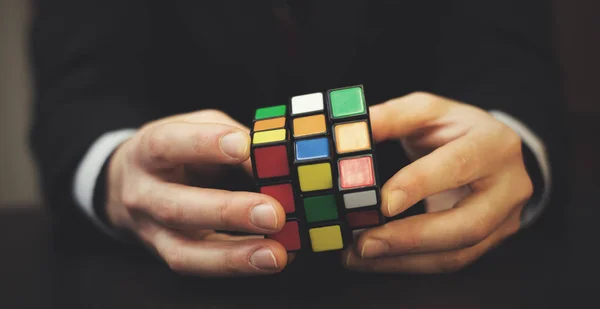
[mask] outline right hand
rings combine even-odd
[[[107,210],[109,221],[118,228],[129,230],[158,255],[177,273],[206,276],[258,275],[279,272],[286,266],[288,259],[286,251],[280,243],[260,236],[234,236],[215,232],[215,230],[269,234],[279,231],[285,223],[285,214],[281,205],[270,196],[249,192],[235,192],[213,189],[207,187],[221,174],[221,166],[240,167],[251,173],[249,156],[250,140],[248,129],[220,111],[206,110],[192,113],[173,116],[147,124],[116,150],[109,163],[108,177]],[[203,187],[190,186],[189,174],[199,179]]]

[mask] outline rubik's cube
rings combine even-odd
[[[251,158],[254,176],[258,191],[273,197],[281,203],[286,213],[286,223],[280,232],[265,236],[280,242],[288,252],[306,251],[315,252],[342,250],[352,243],[356,236],[366,228],[381,225],[385,219],[379,211],[380,193],[375,152],[368,110],[363,85],[358,85],[291,97],[287,104],[256,109],[251,133],[252,143]]]

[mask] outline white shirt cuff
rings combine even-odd
[[[98,217],[93,208],[93,197],[97,179],[105,162],[114,150],[123,142],[136,133],[136,129],[123,129],[106,133],[101,136],[94,142],[85,155],[77,168],[73,185],[73,192],[77,204],[92,222],[102,231],[116,239],[120,239],[117,233],[104,224]]]
[[[544,184],[544,188],[538,203],[534,204],[526,205],[523,210],[521,221],[523,228],[531,225],[542,213],[549,201],[552,182],[550,163],[545,145],[542,141],[533,131],[520,121],[501,111],[489,111],[494,117],[508,126],[518,134],[519,134],[522,140],[532,152],[538,162]]]

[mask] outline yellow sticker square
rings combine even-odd
[[[253,137],[253,141],[252,141],[254,145],[275,142],[282,141],[286,140],[287,134],[285,133],[287,133],[285,129],[276,129],[278,130],[274,130],[255,132]]]
[[[340,225],[332,225],[334,226],[329,226],[309,229],[309,234],[313,252],[318,252],[334,250],[343,249],[343,242]]]
[[[305,192],[329,189],[333,187],[332,180],[332,176],[330,163],[321,163],[317,164],[305,165],[298,167],[298,175],[300,186],[301,191]]]

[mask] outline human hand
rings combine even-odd
[[[389,222],[385,225],[367,230],[360,236],[355,246],[345,251],[342,258],[347,268],[359,271],[384,272],[427,273],[451,272],[459,270],[473,262],[519,230],[521,210],[532,194],[532,183],[523,163],[520,138],[514,131],[479,108],[426,93],[416,93],[388,101],[371,108],[372,131],[376,141],[400,140],[413,162],[396,173],[382,188],[382,213],[387,216],[394,216],[401,213],[421,200],[425,200],[428,209],[426,213]]]
[[[116,150],[109,164],[107,182],[107,211],[109,219],[117,228],[129,230],[166,262],[177,273],[207,276],[223,276],[268,274],[280,271],[287,264],[288,256],[282,245],[275,241],[255,236],[234,236],[215,232],[215,230],[247,232],[261,234],[267,234],[279,231],[285,222],[285,214],[281,205],[270,196],[249,192],[233,192],[208,188],[210,184],[223,173],[223,166],[240,167],[251,173],[249,130],[222,112],[211,110],[205,110],[166,118],[147,124]],[[192,182],[201,186],[191,186]]]

